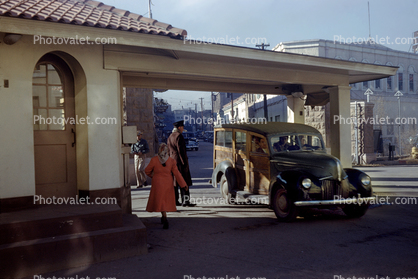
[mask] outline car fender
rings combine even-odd
[[[302,171],[292,170],[290,171],[284,171],[277,174],[276,179],[272,186],[270,188],[270,197],[272,198],[275,193],[278,189],[282,188],[286,189],[291,197],[295,200],[303,199],[303,195],[304,193],[301,189],[299,183],[302,177],[311,177],[308,173]]]
[[[372,195],[372,183],[366,186],[361,183],[361,179],[363,175],[369,176],[366,173],[357,169],[348,168],[343,170],[346,172],[349,185],[349,196],[352,197],[357,197],[359,193],[362,197],[371,197]]]
[[[226,174],[225,175],[228,183],[228,187],[231,192],[234,189],[237,184],[237,178],[235,170],[232,162],[228,160],[225,160],[218,164],[213,172],[212,177],[212,186],[217,189],[217,183],[220,182],[222,175]]]

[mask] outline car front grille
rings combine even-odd
[[[343,195],[343,190],[340,183],[338,181],[332,180],[323,180],[322,183],[322,199],[325,200],[333,200],[334,198],[334,196],[339,196],[341,197],[346,195]]]

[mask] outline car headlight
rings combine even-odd
[[[371,181],[370,177],[368,175],[364,175],[362,176],[360,182],[361,180],[362,185],[366,186],[370,185]]]
[[[311,187],[312,183],[312,181],[308,178],[304,178],[302,181],[302,185],[305,189],[309,189]]]

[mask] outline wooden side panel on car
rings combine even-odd
[[[269,170],[270,164],[270,159],[268,154],[261,154],[251,153],[250,158],[250,169],[249,167],[250,175],[250,192],[254,193],[263,194],[269,194],[270,176]]]

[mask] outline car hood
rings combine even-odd
[[[276,164],[276,166],[280,171],[287,170],[302,170],[311,174],[315,177],[319,179],[335,179],[340,181],[346,177],[346,175],[340,162],[337,158],[331,155],[327,154],[323,152],[311,151],[294,151],[292,152],[285,152],[277,153],[273,155],[271,161]]]

